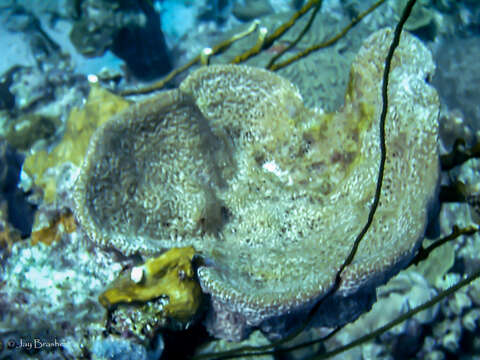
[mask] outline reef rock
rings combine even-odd
[[[379,140],[379,122],[382,103],[380,86],[385,57],[393,36],[392,29],[384,29],[370,36],[364,43],[352,66],[344,107],[337,112],[328,114],[306,108],[296,87],[287,80],[265,70],[243,66],[215,65],[199,69],[182,82],[179,89],[163,92],[156,97],[130,107],[101,126],[93,136],[75,188],[75,213],[79,223],[90,239],[103,246],[114,248],[125,254],[155,255],[173,247],[192,246],[205,260],[197,273],[203,290],[211,296],[211,310],[207,320],[208,329],[214,336],[240,341],[256,326],[272,337],[286,334],[333,285],[336,274],[366,221],[374,196],[380,159]],[[387,158],[380,203],[372,224],[361,243],[354,260],[343,272],[340,288],[322,304],[316,323],[325,326],[334,326],[351,321],[370,306],[375,296],[374,289],[408,263],[424,234],[428,207],[436,191],[439,171],[437,147],[438,95],[424,80],[435,70],[431,55],[419,40],[404,33],[392,63],[389,87],[389,104],[386,126]]]
[[[57,193],[61,187],[61,179],[66,177],[66,172],[64,167],[65,163],[71,163],[75,167],[80,166],[87,150],[90,138],[96,129],[113,115],[131,105],[122,98],[111,93],[97,86],[93,86],[83,108],[74,108],[70,113],[68,118],[64,135],[61,142],[50,152],[42,149],[38,151],[34,151],[26,158],[22,168],[22,187],[27,191],[31,189],[33,183],[43,189],[43,199],[45,203],[52,203],[56,201]],[[40,133],[37,128],[36,134]]]
[[[147,79],[160,76],[171,70],[170,61],[161,27],[160,20],[151,3],[128,0],[85,0],[78,4],[79,18],[75,22],[70,35],[71,41],[79,52],[88,57],[102,56],[109,49],[117,56],[125,61],[130,71],[139,78]]]

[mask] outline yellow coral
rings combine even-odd
[[[55,200],[56,192],[56,177],[46,175],[46,170],[66,162],[70,162],[78,166],[82,163],[91,136],[96,129],[113,115],[129,106],[129,102],[118,96],[117,96],[98,86],[92,86],[91,90],[86,103],[82,109],[74,108],[70,113],[66,126],[66,130],[63,139],[50,153],[45,150],[37,151],[26,158],[22,169],[32,178],[35,184],[43,189],[44,193],[44,201],[50,203]]]
[[[168,297],[168,303],[164,309],[164,315],[182,321],[188,321],[195,314],[199,307],[201,298],[201,290],[198,282],[194,279],[195,275],[191,262],[195,252],[192,246],[183,248],[174,248],[155,258],[147,260],[142,266],[135,267],[125,274],[120,275],[99,298],[100,303],[107,308],[120,303],[145,302],[164,296]]]

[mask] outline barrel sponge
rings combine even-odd
[[[393,36],[391,28],[373,33],[364,43],[352,66],[344,106],[334,114],[306,108],[296,87],[288,81],[266,70],[244,66],[216,65],[200,68],[184,80],[177,89],[162,93],[155,98],[132,106],[106,123],[94,136],[78,179],[75,192],[77,219],[90,238],[101,245],[114,248],[126,254],[152,255],[173,247],[192,245],[205,261],[197,272],[203,291],[211,295],[213,313],[209,317],[209,330],[216,336],[239,340],[254,326],[261,326],[272,319],[307,309],[333,286],[336,274],[365,223],[373,200],[380,161],[379,122],[382,105],[381,82],[385,58]],[[434,196],[438,182],[437,121],[439,104],[436,91],[424,81],[435,70],[431,54],[419,40],[404,33],[391,65],[386,133],[387,158],[380,203],[372,225],[363,239],[353,262],[343,271],[341,286],[333,296],[344,298],[373,289],[405,265],[423,237],[429,203]],[[338,323],[349,321],[355,311],[345,305],[346,314],[337,313]]]

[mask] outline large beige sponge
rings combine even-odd
[[[392,30],[386,29],[373,34],[365,42],[352,66],[344,108],[330,114],[305,108],[300,94],[292,83],[268,71],[244,66],[215,65],[199,69],[182,82],[179,89],[161,93],[155,98],[131,107],[105,124],[94,136],[76,186],[76,216],[92,241],[128,254],[152,255],[173,247],[193,245],[206,262],[197,272],[204,292],[211,294],[213,314],[209,321],[209,330],[217,336],[238,340],[245,336],[251,327],[260,326],[270,319],[308,308],[332,287],[336,274],[365,223],[373,200],[380,161],[379,122],[382,104],[381,81],[385,57],[393,36]],[[344,298],[383,282],[409,260],[424,234],[429,203],[434,196],[439,172],[437,146],[438,96],[425,80],[435,69],[430,53],[420,41],[404,33],[393,60],[389,88],[389,103],[386,125],[387,160],[380,203],[372,225],[363,239],[353,262],[342,274],[342,283],[335,297]],[[352,318],[353,313],[339,316],[339,322]]]

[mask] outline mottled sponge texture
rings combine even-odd
[[[214,335],[236,340],[243,338],[251,328],[288,313],[306,310],[332,287],[336,273],[349,253],[355,238],[365,224],[374,195],[380,159],[379,140],[379,121],[382,104],[381,81],[385,57],[393,36],[393,30],[386,29],[369,36],[352,65],[344,107],[334,114],[306,108],[296,86],[269,71],[245,66],[214,65],[197,70],[181,83],[179,89],[163,92],[151,100],[132,106],[109,121],[95,133],[76,185],[76,217],[92,241],[128,254],[154,255],[168,248],[193,245],[206,264],[197,271],[203,291],[211,294],[212,308],[208,328]],[[436,91],[424,81],[435,69],[430,53],[420,41],[404,33],[393,60],[389,88],[389,104],[386,126],[387,159],[380,203],[372,225],[361,243],[353,263],[345,269],[337,296],[343,298],[372,289],[405,265],[423,237],[429,203],[434,196],[438,182],[437,121],[439,103]],[[339,314],[338,323],[350,319],[356,311],[350,309],[351,314]]]

